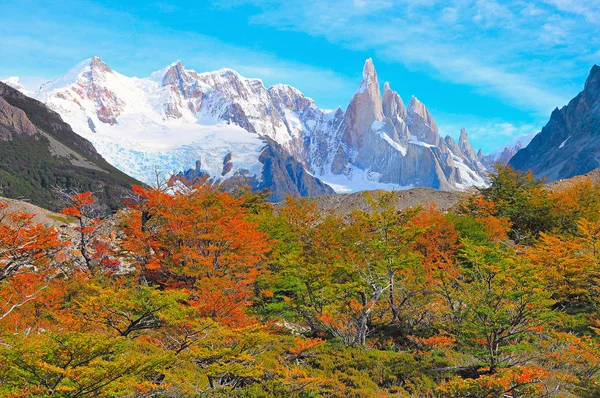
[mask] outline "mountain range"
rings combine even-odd
[[[504,145],[491,152],[490,154],[485,155],[481,152],[478,154],[484,166],[489,170],[493,170],[493,166],[498,163],[506,165],[518,151],[528,146],[531,140],[539,133],[536,132],[519,136],[512,139]]]
[[[201,74],[187,69],[178,61],[146,78],[128,77],[118,73],[96,56],[78,64],[63,76],[45,84],[36,92],[27,94],[43,102],[73,128],[76,133],[92,142],[97,151],[110,163],[125,173],[146,183],[154,183],[157,171],[191,176],[208,175],[213,181],[221,183],[244,180],[256,188],[270,188],[276,201],[289,193],[305,196],[383,188],[388,189],[423,187],[447,190],[462,190],[470,186],[485,186],[488,182],[482,155],[476,153],[464,128],[457,143],[449,136],[441,137],[434,119],[425,106],[414,96],[406,107],[398,94],[385,82],[382,93],[372,59],[365,61],[362,81],[346,109],[326,110],[318,108],[313,100],[292,86],[281,84],[266,88],[260,79],[246,78],[229,68]],[[16,78],[6,82],[24,91]]]

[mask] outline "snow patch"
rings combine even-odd
[[[395,149],[399,151],[403,156],[405,156],[407,152],[407,148],[396,142],[386,133],[384,132],[380,132],[379,134],[382,139],[383,139],[390,145]]]
[[[569,137],[562,142],[559,147],[559,149],[562,149],[566,143],[571,137],[570,135]]]
[[[317,177],[332,188],[337,193],[349,193],[367,190],[376,190],[380,189],[385,190],[404,190],[413,188],[412,184],[408,186],[403,186],[396,184],[380,182],[379,180],[381,176],[380,174],[369,170],[363,170],[354,166],[349,166],[345,173],[337,175],[332,173],[328,173],[324,175],[317,175]]]

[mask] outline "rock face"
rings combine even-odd
[[[436,123],[424,104],[412,97],[407,110],[398,93],[392,91],[388,82],[384,86],[383,100],[381,100],[377,76],[371,60],[367,60],[363,72],[363,80],[346,111],[341,128],[340,142],[331,166],[331,173],[338,175],[345,175],[349,179],[366,171],[376,177],[378,182],[398,187],[423,186],[437,189],[454,190],[473,185],[485,185],[487,181],[487,171],[478,158],[470,144],[465,130],[461,131],[461,144],[457,145],[451,138],[444,140],[440,137]]]
[[[296,88],[282,84],[266,88],[260,79],[248,79],[229,69],[200,73],[187,69],[178,61],[144,79],[130,78],[117,73],[95,56],[79,64],[64,76],[43,86],[35,95],[59,113],[77,133],[90,140],[101,154],[116,167],[143,181],[153,182],[157,166],[167,173],[179,172],[204,173],[222,182],[244,176],[257,188],[269,180],[275,196],[284,188],[292,194],[315,195],[329,193],[332,186],[339,193],[378,188],[399,188],[422,186],[440,189],[459,190],[471,185],[486,185],[487,173],[467,140],[460,145],[449,145],[439,135],[435,122],[425,106],[414,97],[406,108],[398,94],[385,83],[382,97],[375,67],[370,59],[364,64],[362,81],[346,110],[323,110]],[[276,172],[267,165],[279,165]]]
[[[527,147],[520,150],[512,157],[509,164],[518,170],[531,170],[536,177],[545,178],[549,182],[584,174],[600,166],[600,69],[599,65],[594,65],[585,83],[584,89],[564,107],[553,111],[549,121],[539,134],[534,137]]]
[[[0,97],[0,140],[8,141],[16,135],[20,136],[21,135],[32,136],[37,133],[37,129],[33,123],[28,118],[24,111],[18,108],[13,106],[4,99],[5,98]]]
[[[68,124],[63,122],[58,114],[48,109],[44,104],[26,96],[4,83],[0,83],[0,178],[2,195],[11,198],[25,197],[34,204],[53,210],[63,207],[52,194],[55,187],[85,191],[90,190],[96,193],[102,203],[113,209],[121,206],[129,192],[132,184],[140,184],[109,164],[100,156],[91,143],[73,132]]]
[[[280,201],[285,199],[287,195],[298,196],[315,196],[323,194],[332,194],[336,192],[333,189],[318,179],[311,176],[295,158],[285,151],[282,147],[272,140],[268,140],[269,144],[264,150],[259,159],[263,165],[263,178],[256,186],[257,189],[270,189],[271,193],[271,200],[276,201]]]

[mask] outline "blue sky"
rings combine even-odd
[[[443,135],[458,136],[460,127],[466,127],[474,146],[488,152],[515,136],[541,130],[553,108],[563,106],[580,91],[592,65],[600,62],[600,0],[546,0],[542,1],[448,0],[329,0],[233,0],[185,2],[89,1],[0,1],[0,79],[18,74],[26,85],[33,86],[62,74],[81,60],[96,54],[121,74],[144,77],[178,59],[187,67],[199,71],[230,67],[249,77],[262,78],[265,84],[286,83],[296,86],[323,108],[345,107],[359,84],[364,60],[372,56],[382,85],[387,80],[407,103],[414,94],[430,109]]]

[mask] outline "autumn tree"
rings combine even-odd
[[[347,259],[367,288],[361,291],[359,303],[363,306],[358,312],[356,341],[360,344],[365,344],[368,330],[368,322],[372,311],[383,294],[386,294],[392,323],[408,323],[406,319],[401,319],[403,309],[409,305],[415,296],[415,288],[420,285],[421,279],[418,256],[412,249],[419,230],[417,224],[408,222],[417,210],[398,211],[395,207],[396,194],[392,192],[378,193],[376,197],[366,194],[370,205],[369,211],[355,213],[353,221],[344,238],[353,243]]]
[[[10,211],[7,203],[0,202],[0,320],[4,319],[15,310],[33,300],[38,296],[39,292],[48,287],[48,281],[56,275],[56,256],[64,248],[64,244],[60,239],[58,230],[35,222],[33,215],[17,211]]]
[[[457,279],[455,294],[448,297],[447,305],[452,317],[451,322],[453,334],[462,350],[476,358],[476,363],[469,368],[456,368],[462,371],[468,370],[475,375],[488,375],[484,378],[492,384],[499,383],[494,389],[500,393],[509,394],[519,386],[531,383],[543,376],[543,370],[536,371],[535,361],[541,342],[544,338],[551,314],[549,308],[552,303],[550,297],[538,275],[539,270],[525,259],[516,257],[503,249],[487,246],[481,246],[465,240],[461,256],[461,278]],[[462,386],[467,389],[479,389],[482,393],[486,391],[480,383],[467,383]],[[457,396],[486,396],[474,394]]]
[[[79,256],[77,256],[76,261],[81,260],[82,264],[90,273],[94,274],[101,271],[112,270],[119,265],[119,261],[116,260],[108,237],[103,230],[103,226],[107,220],[101,218],[102,213],[96,197],[89,191],[80,193],[75,191],[71,192],[57,190],[67,205],[61,212],[63,214],[74,219],[77,224],[75,231],[77,235],[73,243],[77,249]]]
[[[548,231],[554,227],[556,223],[552,216],[552,204],[544,187],[542,181],[535,179],[531,173],[522,173],[514,170],[509,166],[497,164],[491,176],[491,185],[480,190],[482,197],[487,201],[493,203],[497,211],[497,217],[510,219],[511,227],[509,237],[518,243],[527,242],[538,236],[539,232]]]
[[[140,199],[136,203],[131,203],[122,220],[125,237],[122,241],[122,248],[133,255],[143,278],[166,287],[181,286],[195,290],[194,303],[205,316],[233,322],[244,318],[242,308],[249,305],[254,281],[261,270],[260,266],[270,245],[266,237],[249,218],[245,206],[247,202],[244,196],[235,197],[211,185],[201,184],[189,186],[176,185],[170,191],[145,189],[140,187],[133,187]]]

